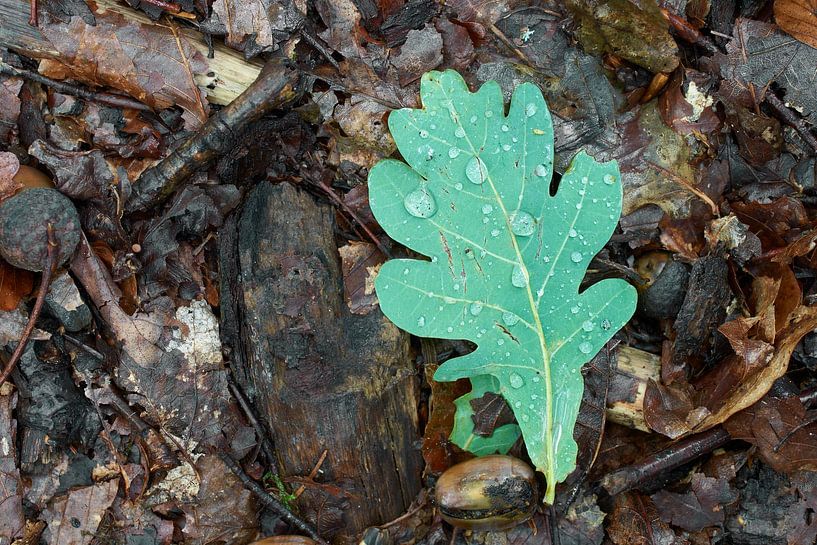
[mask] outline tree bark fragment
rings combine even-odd
[[[287,184],[272,185],[264,182],[251,191],[241,211],[231,217],[221,235],[222,335],[224,345],[232,349],[232,370],[272,436],[283,480],[306,488],[297,506],[325,538],[328,530],[339,530],[334,542],[351,543],[364,528],[391,520],[402,514],[421,488],[421,459],[418,447],[418,388],[407,335],[396,328],[378,310],[364,316],[352,315],[344,303],[341,270],[334,235],[334,214],[330,206],[317,204],[312,196]],[[328,452],[315,482],[305,479],[324,451]]]

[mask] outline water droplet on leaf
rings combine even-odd
[[[612,185],[616,180],[614,176],[610,174],[606,174],[603,178],[604,183],[609,184],[607,185]]]
[[[529,236],[533,234],[535,230],[535,220],[532,215],[524,211],[518,211],[511,214],[510,219],[511,229],[513,233],[519,236]]]
[[[455,147],[451,147],[448,152],[448,156],[453,159],[457,157],[460,153],[460,149]]]
[[[543,164],[538,164],[534,169],[534,174],[539,177],[547,177],[548,173],[548,171],[547,167]]]
[[[580,352],[584,354],[589,354],[592,350],[592,345],[588,342],[583,342],[578,347]]]
[[[514,372],[510,374],[509,381],[512,387],[517,389],[523,387],[525,382],[522,376]]]
[[[530,103],[528,104],[527,104],[525,109],[525,113],[527,117],[531,117],[535,115],[537,111],[537,108],[535,104],[531,103]]]
[[[466,166],[465,172],[468,179],[471,182],[478,185],[483,184],[487,175],[487,168],[481,158],[475,156],[470,159]]]
[[[456,137],[461,138],[465,137],[465,132],[463,128],[461,127],[457,127],[457,128],[455,131],[455,135]]]
[[[571,259],[574,263],[578,263],[582,261],[582,254],[577,251],[573,251],[571,255]]]
[[[509,327],[513,326],[519,322],[520,318],[519,316],[511,312],[503,312],[502,317],[503,322]]]
[[[527,271],[518,264],[516,264],[513,269],[511,277],[511,282],[513,286],[518,287],[524,287],[528,285],[528,281]]]
[[[422,218],[430,218],[437,212],[437,205],[433,196],[427,188],[421,187],[407,194],[404,199],[404,205],[408,213],[415,217]]]
[[[481,312],[483,308],[483,304],[479,302],[474,302],[470,304],[469,310],[470,314],[474,316],[478,316]]]
[[[589,332],[593,330],[595,326],[595,325],[592,321],[588,320],[584,322],[583,321],[582,328],[585,332]]]

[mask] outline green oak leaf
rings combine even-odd
[[[622,188],[617,163],[599,163],[581,151],[561,178],[556,195],[550,196],[553,156],[553,133],[550,115],[539,88],[529,83],[515,88],[507,115],[499,84],[490,81],[471,94],[460,74],[450,71],[425,73],[421,82],[422,109],[400,109],[389,114],[389,129],[405,162],[387,159],[372,167],[369,178],[370,203],[376,219],[392,238],[431,260],[393,259],[382,265],[375,286],[382,310],[398,327],[418,336],[469,340],[478,346],[474,352],[443,363],[434,376],[441,382],[490,375],[496,379],[496,392],[505,397],[514,412],[530,458],[547,479],[546,502],[553,503],[556,485],[574,469],[578,447],[572,437],[584,386],[580,369],[629,320],[636,306],[635,289],[621,279],[606,279],[578,292],[590,260],[609,239],[621,214]]]

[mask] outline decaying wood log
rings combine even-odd
[[[210,71],[207,76],[196,83],[203,87],[208,87],[208,100],[215,104],[228,104],[245,90],[257,77],[261,70],[262,62],[258,60],[246,61],[240,53],[218,43],[214,43],[214,58],[207,60]],[[28,24],[30,0],[0,0],[0,47],[8,48],[30,57],[60,59],[60,55],[38,29]],[[110,11],[124,16],[127,20],[147,24],[154,24],[142,13],[114,0],[96,0],[97,9]],[[193,29],[179,26],[180,33],[189,39],[190,44],[206,56],[209,50],[203,34]]]
[[[617,354],[618,364],[611,380],[607,403],[607,417],[610,421],[643,431],[650,431],[645,421],[643,411],[643,405],[647,384],[650,379],[660,381],[660,358],[655,355],[635,348],[619,345]]]
[[[300,511],[327,538],[327,530],[341,528],[334,542],[348,543],[366,527],[388,521],[402,514],[421,488],[421,459],[418,447],[418,387],[407,334],[400,331],[377,310],[363,316],[351,314],[344,301],[341,269],[334,236],[334,214],[330,206],[317,204],[312,196],[287,184],[274,185],[264,182],[252,189],[241,210],[229,219],[220,236],[223,343],[232,350],[231,368],[271,434],[282,476],[308,476],[324,451],[328,452],[314,481],[302,478],[292,482],[295,488],[303,484],[306,492],[297,500]]]

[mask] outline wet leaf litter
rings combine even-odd
[[[0,542],[314,544],[517,545],[666,543],[811,545],[815,538],[817,358],[814,70],[814,2],[779,0],[732,2],[462,1],[261,0],[201,2],[0,0],[0,207],[5,209],[0,270],[0,359],[8,378],[0,388]],[[568,304],[555,329],[574,328],[575,381],[585,383],[572,431],[576,468],[558,485],[552,506],[540,502],[553,480],[534,470],[526,439],[535,410],[515,404],[544,383],[515,368],[443,382],[432,379],[470,358],[500,361],[543,351],[521,348],[533,318],[513,295],[537,290],[537,255],[517,258],[511,241],[566,242],[557,269],[572,273],[564,293],[580,297],[606,282],[626,282],[639,290],[636,312],[591,360],[600,324]],[[563,218],[514,201],[515,190],[471,203],[464,195],[484,196],[518,171],[495,160],[542,140],[544,105],[551,113],[553,155],[526,164],[525,196],[545,186],[541,202],[565,200],[571,162],[584,151],[602,166],[618,161],[622,216],[609,238],[584,247],[583,229],[550,229]],[[391,136],[389,119],[400,110],[427,112],[423,73],[459,70],[471,98],[496,85],[495,99],[444,128],[418,124],[410,148]],[[458,307],[457,320],[440,322],[436,308],[418,309],[402,331],[383,315],[377,277],[388,260],[441,269],[433,291],[443,307]],[[422,229],[391,236],[372,214],[368,175],[383,158],[421,165],[435,175],[409,183],[390,211],[413,226],[441,224],[450,232]],[[535,87],[545,100],[524,99],[510,117],[514,91]],[[530,121],[527,143],[513,125]],[[479,139],[483,125],[499,138]],[[43,188],[58,206],[42,205]],[[464,226],[480,235],[463,242]],[[419,241],[437,252],[412,249]]]
[[[479,346],[472,354],[447,361],[436,371],[435,380],[445,381],[489,375],[494,379],[491,389],[503,395],[514,412],[531,459],[547,480],[546,503],[554,503],[556,486],[574,469],[577,448],[572,436],[584,384],[578,370],[631,318],[636,306],[635,288],[621,280],[605,280],[577,293],[590,259],[609,239],[620,215],[622,189],[616,164],[599,164],[585,154],[577,155],[562,177],[555,195],[549,195],[553,160],[551,117],[539,89],[525,84],[514,90],[507,117],[499,85],[490,81],[472,94],[458,72],[450,71],[426,73],[421,82],[422,109],[392,111],[388,126],[406,163],[386,160],[376,164],[369,176],[370,204],[377,220],[391,237],[432,260],[390,260],[381,268],[375,283],[382,310],[394,323],[416,335],[469,340]],[[515,438],[501,449],[509,449]]]

